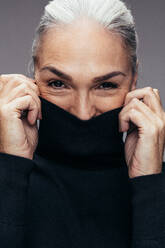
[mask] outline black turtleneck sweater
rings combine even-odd
[[[118,132],[118,115],[122,108],[115,109],[102,114],[89,120],[81,120],[56,105],[41,98],[43,119],[40,121],[38,146],[35,152],[33,160],[9,154],[0,153],[0,248],[102,248],[165,248],[165,162],[162,173],[142,176],[130,179],[124,155],[123,133]]]

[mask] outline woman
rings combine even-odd
[[[1,200],[0,207],[0,239],[1,247],[36,247],[56,248],[67,247],[116,247],[136,248],[149,247],[165,247],[165,242],[164,234],[165,230],[165,179],[163,157],[165,141],[165,116],[158,90],[148,87],[136,89],[136,85],[138,74],[138,64],[136,52],[137,39],[133,17],[123,2],[119,0],[54,0],[47,5],[36,34],[33,46],[34,79],[16,74],[1,75],[0,106],[0,187]],[[123,141],[123,132],[127,132],[125,143]]]

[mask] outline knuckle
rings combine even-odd
[[[151,86],[147,86],[149,87],[146,87],[147,92],[151,93],[152,91],[153,93],[153,90]]]
[[[133,103],[137,103],[138,99],[137,101],[137,98],[133,98],[132,101]]]
[[[133,107],[131,107],[130,111],[131,115],[134,115],[136,112],[135,108]]]
[[[159,90],[156,88],[153,89],[159,93]]]
[[[131,101],[131,105],[134,107],[137,105],[138,101],[138,99],[137,98],[133,98]]]
[[[14,76],[20,79],[24,78],[22,79],[24,79],[28,78],[24,75],[22,74],[14,74]]]
[[[33,97],[31,95],[27,95],[27,97],[28,101],[32,102],[33,101]]]

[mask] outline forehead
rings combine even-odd
[[[78,65],[92,64],[96,64],[100,65],[100,63],[107,65],[111,64],[115,67],[123,63],[123,65],[128,64],[128,55],[127,51],[124,46],[122,38],[117,34],[114,33],[107,30],[99,24],[93,21],[84,19],[78,21],[71,24],[63,25],[56,27],[51,28],[42,38],[40,47],[38,55],[39,57],[40,65],[59,63],[66,64],[74,64]]]

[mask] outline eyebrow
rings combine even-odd
[[[40,71],[41,72],[47,70],[60,77],[63,79],[72,81],[73,80],[71,76],[68,75],[56,68],[51,66],[45,66],[47,67],[43,67]],[[116,76],[123,75],[121,76],[126,76],[126,74],[120,71],[114,71],[112,72],[111,72],[107,74],[97,77],[96,76],[93,80],[94,83],[105,80],[109,79]]]

